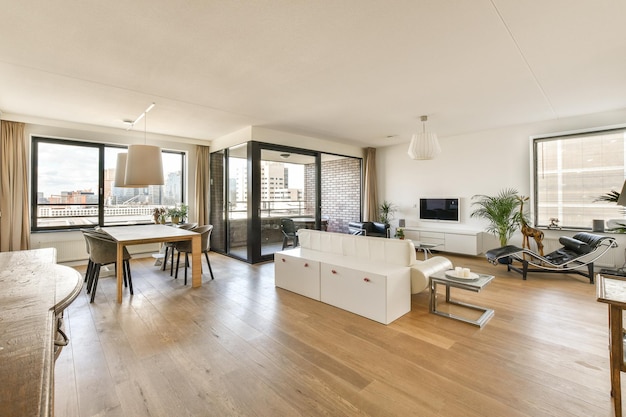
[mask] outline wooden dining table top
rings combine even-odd
[[[103,227],[102,230],[107,233],[117,241],[124,244],[136,244],[173,241],[191,239],[199,234],[192,231],[170,226],[158,224],[151,224],[147,225],[121,226]]]

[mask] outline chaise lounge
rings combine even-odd
[[[488,261],[494,264],[506,263],[508,271],[512,270],[521,274],[525,281],[529,272],[575,273],[587,277],[592,285],[594,281],[594,262],[604,255],[609,249],[617,247],[616,238],[598,235],[586,232],[579,232],[572,237],[562,236],[559,240],[563,247],[554,251],[547,255],[542,256],[530,250],[511,245],[487,251],[486,256]],[[518,261],[522,263],[522,268],[513,266],[512,261]],[[587,273],[577,269],[585,266],[587,267]],[[528,268],[532,265],[536,268]]]

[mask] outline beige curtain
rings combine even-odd
[[[197,221],[200,225],[208,225],[210,221],[209,218],[209,193],[210,189],[209,185],[210,181],[209,163],[210,153],[208,146],[198,146],[197,149],[196,175],[195,179],[196,187],[195,200],[196,202],[195,209]]]
[[[377,185],[376,162],[376,148],[367,148],[366,151],[365,161],[364,186],[364,204],[363,221],[378,221],[378,208]]]
[[[9,251],[25,250],[30,248],[29,214],[26,139],[24,131],[26,126],[22,123],[0,121],[0,251],[4,252]]]

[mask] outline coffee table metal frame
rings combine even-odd
[[[494,310],[451,299],[451,288],[457,288],[475,292],[479,292],[494,279],[494,275],[478,274],[479,278],[472,280],[465,280],[446,277],[445,270],[441,272],[435,273],[430,276],[430,294],[429,311],[434,314],[457,320],[482,328],[494,315]],[[482,315],[476,320],[469,319],[452,313],[444,312],[437,310],[437,284],[446,286],[446,303],[471,309],[481,311]]]
[[[432,256],[431,248],[432,249],[442,245],[439,243],[433,243],[415,242],[414,240],[414,245],[416,249],[416,250],[420,250],[424,252],[424,260],[427,260],[429,257],[429,255]]]

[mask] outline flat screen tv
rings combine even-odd
[[[438,221],[442,221],[459,222],[460,220],[459,198],[419,198],[419,220]]]

